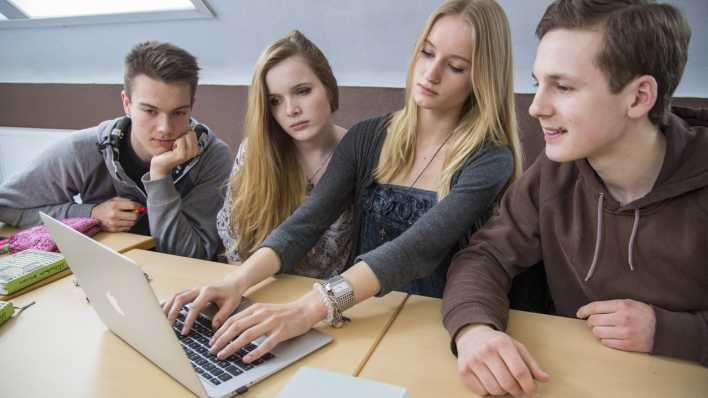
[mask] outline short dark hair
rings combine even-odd
[[[687,59],[688,47],[691,35],[691,29],[682,13],[676,8],[667,4],[658,4],[649,0],[556,0],[547,9],[536,29],[536,35],[540,39],[551,30],[560,29],[586,29],[601,28],[604,34],[603,47],[594,61],[608,78],[610,91],[617,94],[633,79],[642,75],[651,75],[657,81],[658,91],[656,103],[649,113],[649,118],[656,126],[665,124],[673,93],[680,82]]]
[[[142,74],[153,79],[162,81],[166,83],[183,82],[190,84],[191,102],[193,103],[198,81],[200,68],[195,57],[186,51],[172,44],[155,41],[147,41],[138,44],[132,48],[125,58],[124,65],[124,89],[130,98],[132,84],[135,77]]]

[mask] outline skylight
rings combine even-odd
[[[123,23],[152,21],[213,18],[214,14],[207,5],[205,0],[0,0],[0,29],[28,28],[113,23]]]
[[[148,12],[182,10],[193,10],[196,8],[191,0],[152,0],[148,1],[142,0],[63,0],[59,1],[55,0],[7,0],[11,3],[29,18],[48,18],[82,16],[131,13],[136,12]]]

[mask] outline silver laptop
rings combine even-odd
[[[280,344],[260,360],[250,364],[242,363],[241,357],[261,343],[265,337],[259,338],[225,361],[218,361],[215,356],[207,354],[208,342],[211,336],[210,315],[214,315],[214,306],[201,314],[191,333],[185,337],[179,335],[180,326],[179,319],[174,328],[170,326],[142,270],[131,260],[100,243],[77,232],[44,213],[40,213],[41,217],[102,322],[115,334],[199,397],[227,397],[247,392],[250,386],[327,344],[332,341],[331,337],[314,330]],[[247,301],[238,308],[245,308]]]

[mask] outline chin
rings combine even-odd
[[[564,151],[559,148],[550,148],[547,144],[545,148],[545,153],[548,158],[553,161],[561,163],[574,161],[578,159],[578,157],[573,155],[572,153],[568,153]]]
[[[414,100],[417,106],[424,109],[429,110],[433,110],[438,109],[438,106],[436,106],[435,102],[427,98],[420,98],[414,97]]]

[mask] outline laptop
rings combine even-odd
[[[245,393],[251,386],[332,341],[332,337],[315,330],[279,344],[270,354],[250,364],[243,363],[240,358],[266,339],[262,336],[225,361],[220,361],[208,353],[208,342],[213,332],[210,318],[216,311],[214,304],[201,313],[189,336],[181,336],[179,318],[174,328],[170,326],[144,273],[133,261],[102,244],[74,230],[44,213],[40,213],[41,217],[96,312],[107,328],[199,397],[227,397]],[[246,307],[250,302],[246,299],[236,311]],[[183,309],[182,320],[187,311]]]

